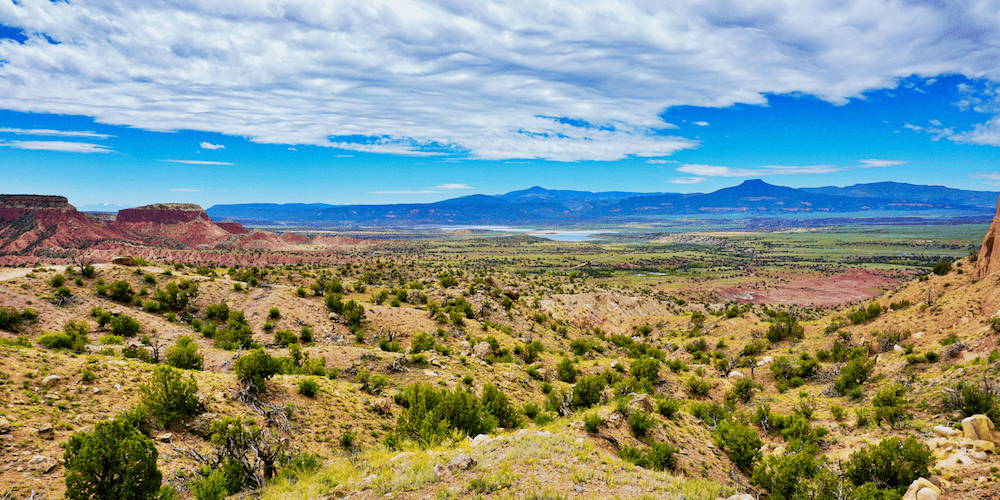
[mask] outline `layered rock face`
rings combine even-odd
[[[33,195],[0,195],[0,253],[25,253],[41,249],[82,248],[100,241],[120,239],[121,235],[109,227],[82,214],[62,196]]]
[[[982,278],[992,274],[1000,273],[1000,248],[996,248],[1000,241],[1000,200],[998,200],[998,210],[983,240],[977,260],[977,277]]]
[[[234,234],[213,222],[200,206],[192,204],[154,204],[119,211],[114,223],[116,228],[149,244],[177,248],[189,247],[196,248],[212,247]]]
[[[356,245],[362,242],[349,238],[318,236],[250,230],[236,222],[214,222],[199,205],[174,203],[155,204],[122,210],[116,214],[82,214],[62,196],[0,194],[0,257],[5,257],[8,262],[28,262],[13,257],[40,256],[57,256],[61,251],[83,249],[135,253],[139,247],[176,251],[195,249],[285,251],[320,251],[336,247]]]
[[[194,204],[166,203],[164,204],[152,204],[119,211],[116,219],[116,223],[143,223],[176,224],[202,219],[210,222],[210,219],[200,206]]]

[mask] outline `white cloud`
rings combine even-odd
[[[111,135],[89,131],[75,131],[65,130],[43,129],[32,129],[10,128],[0,127],[0,133],[5,133],[23,135],[61,137],[75,137],[101,139],[112,137]]]
[[[997,116],[984,123],[977,124],[969,131],[956,134],[952,134],[948,137],[955,142],[994,146],[1000,146],[1000,116]]]
[[[200,143],[200,148],[210,150],[215,150],[224,149],[225,145],[218,144],[214,144],[209,142],[204,142],[204,141]]]
[[[372,191],[368,194],[393,195],[398,195],[421,194],[432,194],[441,193],[441,191],[433,190],[381,190],[377,191]]]
[[[706,121],[694,121],[693,124],[700,127],[706,127],[710,125],[710,123]]]
[[[226,166],[230,166],[235,163],[218,161],[196,160],[168,159],[161,160],[161,161],[181,164],[196,165],[207,165]]]
[[[113,152],[113,149],[98,144],[78,142],[60,141],[23,141],[17,140],[0,142],[0,146],[8,147],[16,149],[76,153],[108,153]]]
[[[202,191],[200,189],[186,188],[170,188],[172,189],[168,189],[168,191],[173,192],[198,192]]]
[[[782,165],[772,165],[749,168],[735,168],[731,167],[699,164],[685,164],[677,168],[677,171],[698,176],[723,177],[748,177],[778,175],[805,174],[819,174],[835,172],[842,169],[833,166],[821,165],[786,166]]]
[[[870,89],[893,88],[901,77],[956,73],[1000,82],[995,47],[1000,45],[1000,16],[993,1],[920,2],[849,0],[841,2],[653,2],[610,0],[601,3],[555,0],[542,6],[529,0],[496,3],[443,0],[315,0],[59,2],[23,0],[0,3],[0,24],[22,28],[30,38],[26,43],[0,42],[0,108],[18,111],[87,115],[101,122],[155,130],[185,129],[223,133],[264,143],[331,146],[357,151],[424,155],[454,153],[489,159],[613,160],[625,157],[661,157],[698,145],[692,140],[665,134],[661,111],[675,105],[728,106],[734,103],[764,104],[762,93],[805,93],[839,104]],[[994,144],[994,125],[956,137],[973,143]],[[969,108],[990,107],[968,98]],[[63,43],[48,43],[43,34]]]
[[[905,161],[894,160],[874,159],[865,159],[860,161],[858,167],[861,168],[867,168],[882,167],[895,166],[902,165],[908,163]]]
[[[650,164],[659,165],[666,164],[670,162],[669,160],[661,159],[650,159],[645,161],[647,162],[645,163]]]
[[[469,185],[461,183],[446,183],[448,184],[443,184],[435,186],[434,189],[447,190],[470,190],[475,188]]]
[[[702,177],[680,177],[678,178],[671,179],[667,181],[675,184],[694,184],[702,182],[706,179]]]

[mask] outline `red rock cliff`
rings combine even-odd
[[[983,240],[977,260],[977,277],[982,278],[992,274],[1000,273],[1000,248],[997,248],[1000,238],[1000,199],[998,199],[998,206],[997,213],[992,222]]]

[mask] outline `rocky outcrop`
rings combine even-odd
[[[213,222],[200,206],[192,204],[153,204],[119,211],[114,224],[117,229],[148,244],[176,248],[211,248],[230,237],[232,233]]]
[[[234,221],[214,222],[199,205],[174,203],[155,204],[122,210],[116,214],[82,214],[62,196],[0,194],[0,259],[7,265],[28,265],[42,261],[51,262],[55,259],[68,259],[78,250],[87,249],[91,258],[111,258],[122,255],[162,255],[164,251],[206,250],[268,252],[260,264],[275,262],[291,263],[315,260],[328,261],[329,256],[319,254],[332,248],[360,245],[363,241],[336,236],[314,236],[298,233],[276,233],[249,229]],[[311,257],[280,255],[279,252],[314,253]],[[221,262],[231,255],[212,256],[211,262]],[[236,261],[247,265],[252,259],[241,255]],[[194,257],[186,254],[172,257],[187,261]]]
[[[223,222],[216,222],[216,226],[217,225],[231,234],[245,234],[251,231],[245,227],[241,224],[237,222],[231,221],[225,221]]]
[[[996,248],[1000,240],[1000,199],[998,199],[997,213],[992,222],[982,242],[980,250],[977,259],[977,277],[983,278],[989,275],[1000,273],[1000,248]]]
[[[33,195],[0,195],[0,254],[21,254],[50,249],[74,249],[87,247],[101,241],[121,239],[121,235],[101,222],[92,219],[81,213],[62,196]]]

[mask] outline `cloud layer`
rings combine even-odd
[[[220,0],[51,2],[47,0],[0,1],[0,23],[21,28],[28,40],[0,40],[0,107],[11,110],[89,115],[102,122],[154,130],[193,129],[246,137],[265,143],[325,145],[360,151],[417,154],[458,153],[488,159],[535,158],[564,161],[666,156],[698,143],[677,135],[658,115],[673,105],[724,106],[737,102],[763,104],[762,93],[803,92],[837,103],[871,89],[894,87],[901,76],[957,73],[1000,82],[1000,16],[995,1],[918,2],[822,1],[771,2],[763,0],[653,3],[636,1],[576,2],[570,0],[489,2],[378,0],[359,2],[320,0]],[[968,142],[1000,145],[1000,119],[954,136]]]

